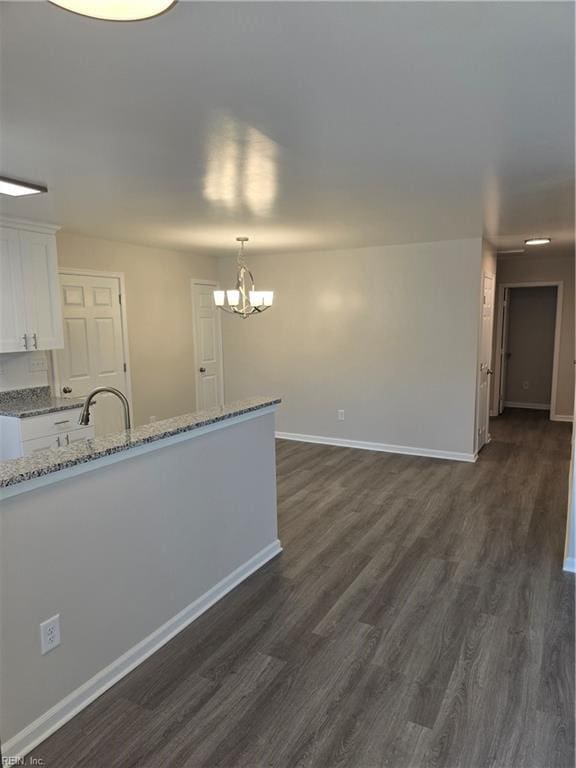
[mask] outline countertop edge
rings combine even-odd
[[[12,477],[0,480],[0,499],[8,498],[21,493],[105,466],[129,459],[136,456],[197,437],[203,434],[270,413],[276,412],[281,398],[272,398],[261,403],[234,410],[228,414],[208,417],[203,421],[156,435],[138,439],[128,444],[119,444],[104,448],[84,457],[63,459],[33,471],[17,473]]]
[[[64,404],[56,404],[28,408],[18,413],[13,412],[11,413],[5,408],[0,407],[0,417],[5,418],[10,418],[24,420],[35,417],[40,416],[63,412],[70,410],[81,409],[83,405],[83,401],[79,400],[76,402],[72,402]]]

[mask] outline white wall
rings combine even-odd
[[[530,282],[563,281],[563,303],[556,408],[557,415],[568,418],[573,414],[574,398],[575,321],[575,267],[574,254],[562,255],[547,247],[542,253],[534,256],[530,254],[515,256],[498,256],[498,284],[507,283]],[[496,408],[494,399],[491,407]]]
[[[4,391],[34,387],[46,386],[49,384],[48,371],[48,364],[47,353],[40,351],[38,352],[27,352],[8,354],[4,353],[0,355],[0,392]],[[42,361],[44,371],[31,371],[30,366],[33,361]]]
[[[237,399],[257,391],[279,393],[284,399],[276,428],[284,432],[381,443],[423,449],[473,454],[474,436],[482,240],[472,239],[276,256],[248,255],[259,288],[275,289],[275,306],[263,315],[245,320],[225,315],[223,325],[226,399]],[[219,260],[220,283],[224,288],[234,283],[234,259]],[[337,421],[337,409],[345,409],[345,422]]]

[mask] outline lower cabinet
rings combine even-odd
[[[22,441],[22,456],[28,456],[38,451],[69,446],[77,441],[94,437],[94,427],[84,427],[68,432],[45,436],[28,440]]]
[[[70,409],[70,410],[21,419],[13,417],[0,417],[0,460],[6,460],[25,456],[29,456],[38,451],[67,447],[77,441],[94,438],[94,426],[82,426],[78,424],[80,409]]]

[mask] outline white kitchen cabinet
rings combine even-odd
[[[61,447],[61,435],[50,435],[21,442],[21,456],[29,456],[38,451]]]
[[[19,226],[7,226],[5,221],[0,230],[0,352],[12,352],[56,349],[64,347],[63,340],[61,302],[59,286],[55,228],[37,225],[39,229],[34,229],[34,225],[21,222]]]
[[[0,460],[6,460],[30,455],[36,451],[66,447],[80,440],[94,438],[94,426],[83,426],[78,423],[81,408],[77,408],[30,417],[23,418],[0,416]]]
[[[21,448],[21,456],[28,456],[38,451],[63,447],[66,447],[80,440],[89,439],[94,437],[94,428],[89,426],[88,427],[80,428],[67,432],[35,438],[36,439],[22,441]]]
[[[0,352],[18,352],[26,349],[26,320],[24,306],[22,268],[20,253],[20,246],[19,231],[1,226],[0,231]]]

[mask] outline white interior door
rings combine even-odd
[[[126,369],[126,357],[124,348],[120,288],[120,278],[106,276],[74,274],[62,272],[60,276],[64,332],[64,349],[54,353],[54,363],[61,396],[84,397],[98,386],[111,386],[120,390],[130,399]],[[91,418],[97,436],[123,430],[122,405],[114,395],[97,395]]]
[[[223,404],[223,381],[221,329],[219,311],[213,300],[213,289],[218,287],[216,283],[192,282],[192,291],[195,369],[196,373],[196,408],[202,410]]]
[[[494,275],[484,274],[482,280],[482,298],[480,344],[479,376],[478,383],[478,421],[477,450],[481,449],[490,439],[489,430],[490,406],[490,377],[492,373],[491,363],[494,309],[495,279]]]

